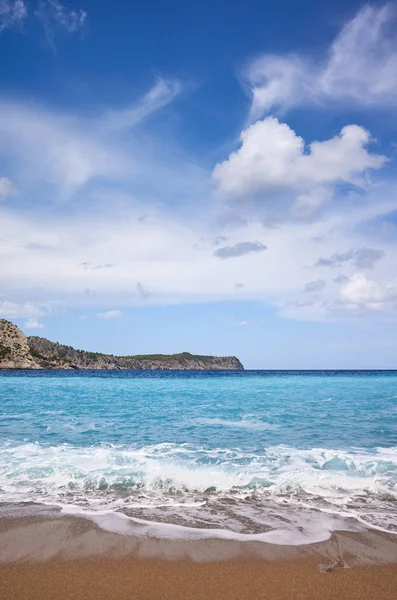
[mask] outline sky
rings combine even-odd
[[[397,368],[397,3],[378,2],[293,0],[264,1],[206,0],[0,0],[0,317],[12,320],[28,335],[38,335],[83,349],[120,354],[192,352],[202,354],[239,356],[247,369],[302,369]]]

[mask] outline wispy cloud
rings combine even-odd
[[[97,313],[97,317],[101,319],[113,319],[122,317],[122,311],[118,310],[108,310],[110,311],[101,312]]]
[[[261,252],[267,249],[265,245],[260,242],[256,241],[257,242],[239,242],[232,246],[227,246],[219,248],[214,252],[214,256],[224,259],[231,258],[240,257],[249,253],[254,253]]]
[[[264,321],[262,319],[254,321],[244,320],[233,323],[234,326],[241,327],[245,327],[260,326],[264,325]]]
[[[323,280],[319,279],[319,280],[312,281],[305,284],[305,291],[308,292],[316,292],[321,290],[326,286],[326,282]]]
[[[16,161],[23,166],[23,171],[29,178],[55,186],[59,189],[62,196],[67,197],[93,179],[97,178],[122,177],[127,171],[127,162],[111,143],[106,144],[94,129],[74,118],[53,114],[49,110],[27,107],[19,104],[0,101],[0,155]]]
[[[252,94],[252,102],[250,119],[254,121],[274,109],[286,110],[297,105],[315,104],[325,106],[337,103],[349,103],[378,109],[397,105],[397,79],[395,75],[397,64],[397,38],[395,34],[397,23],[395,5],[390,3],[383,6],[365,5],[342,29],[329,49],[326,60],[316,62],[304,56],[268,54],[260,56],[250,64],[244,75]]]
[[[71,34],[81,31],[85,24],[87,19],[87,13],[82,9],[69,9],[58,0],[40,0],[38,9],[34,12],[43,25],[48,43],[55,49],[55,36],[58,31],[62,31]]]
[[[5,300],[0,300],[0,317],[13,319],[14,318],[24,318],[33,319],[47,315],[50,311],[49,307],[39,303],[31,302],[17,302]]]
[[[27,16],[27,6],[25,0],[0,0],[0,33],[7,29],[16,28],[22,28]]]
[[[5,177],[0,177],[0,201],[14,194],[16,191],[15,187],[9,179]]]
[[[145,288],[141,282],[138,282],[136,287],[137,289],[138,294],[141,298],[145,300],[151,296],[151,294],[149,290]]]
[[[156,188],[161,189],[163,195],[172,193],[175,199],[181,194],[186,198],[193,194],[200,194],[203,186],[208,187],[208,173],[193,161],[179,155],[170,142],[165,155],[162,150],[162,142],[155,136],[151,136],[147,129],[126,140],[121,130],[104,128],[105,117],[89,118],[52,111],[48,108],[0,99],[0,159],[4,157],[10,165],[10,170],[15,164],[17,169],[8,171],[20,188],[21,172],[24,178],[23,185],[44,184],[52,187],[52,193],[47,195],[68,199],[87,184],[98,183],[105,187],[110,181],[118,188],[135,180],[141,189],[143,182],[153,195]],[[172,102],[172,94],[167,99]],[[152,176],[156,169],[156,179]],[[152,105],[150,111],[157,109]]]
[[[110,111],[103,116],[102,125],[105,129],[116,130],[127,129],[136,126],[158,111],[170,104],[181,92],[183,88],[182,84],[178,79],[168,80],[163,78],[159,78],[153,87],[135,104],[129,107]]]
[[[81,265],[85,270],[97,270],[113,268],[116,265],[109,263],[107,263],[99,265],[93,265],[88,262],[82,262]]]
[[[314,266],[339,267],[347,262],[351,262],[356,267],[360,269],[372,269],[377,261],[383,258],[385,254],[384,251],[368,248],[360,248],[356,249],[350,249],[349,251],[342,253],[336,253],[328,258],[318,258]]]
[[[338,318],[344,312],[353,315],[362,313],[346,307],[339,298],[340,286],[348,281],[333,282],[308,294],[304,286],[309,282],[307,265],[314,265],[319,247],[312,237],[323,237],[322,250],[324,257],[332,257],[342,245],[352,248],[364,248],[368,238],[368,229],[363,229],[362,224],[382,213],[388,213],[396,192],[388,188],[385,193],[390,202],[382,203],[375,195],[361,200],[354,211],[343,206],[340,210],[313,222],[290,221],[277,228],[266,228],[256,220],[241,228],[228,231],[231,253],[239,256],[224,259],[214,256],[213,235],[208,235],[207,223],[183,219],[180,215],[165,211],[142,222],[136,219],[143,209],[140,205],[121,212],[113,210],[94,212],[81,206],[77,221],[74,212],[47,215],[16,211],[13,206],[1,205],[0,274],[4,297],[0,305],[0,313],[7,317],[40,318],[43,299],[62,302],[63,307],[74,307],[76,314],[95,314],[99,311],[109,318],[116,318],[126,307],[139,306],[148,301],[138,292],[137,281],[141,282],[144,292],[153,292],[149,303],[156,305],[237,300],[264,302],[290,318],[311,320]],[[377,249],[385,253],[382,259],[374,264],[370,277],[382,290],[395,275],[395,253],[389,240],[377,240]],[[242,254],[239,240],[244,235],[253,240],[265,239],[270,251],[257,250]],[[84,269],[81,265],[82,260],[96,266],[105,264],[109,256],[118,268]],[[351,278],[358,267],[352,261],[343,263],[345,277]],[[391,302],[378,303],[383,312],[394,310]],[[208,240],[197,246],[191,244],[201,233]],[[19,298],[35,298],[28,307]],[[327,279],[324,272],[312,279]],[[231,321],[251,320],[248,315]],[[32,250],[36,244],[41,239],[40,250]],[[244,288],[235,288],[236,283],[244,282]]]
[[[24,327],[27,329],[41,329],[44,327],[42,323],[36,319],[32,318],[30,318],[24,323]]]

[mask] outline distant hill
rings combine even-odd
[[[235,357],[222,357],[194,355],[186,352],[179,354],[169,355],[155,354],[151,355],[117,356],[95,352],[89,352],[64,345],[36,336],[27,337],[16,325],[4,319],[0,319],[0,369],[133,369],[142,370],[146,369],[173,370],[244,370],[243,364]]]

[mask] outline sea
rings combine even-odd
[[[2,510],[55,507],[63,514],[85,516],[109,531],[174,538],[221,538],[296,545],[325,540],[336,530],[359,531],[366,527],[397,534],[397,371],[247,371],[225,372],[187,371],[4,371],[0,373],[0,505]]]

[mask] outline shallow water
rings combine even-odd
[[[159,524],[149,526],[158,533],[163,522],[163,535],[180,535],[181,526],[201,536],[213,528],[223,531],[220,535],[255,536],[295,543],[325,539],[334,528],[356,528],[359,523],[397,533],[397,372],[275,372],[253,371],[229,373],[186,372],[13,372],[0,372],[0,503],[37,502],[60,505],[67,512],[84,511],[107,528],[128,528],[124,516]]]

